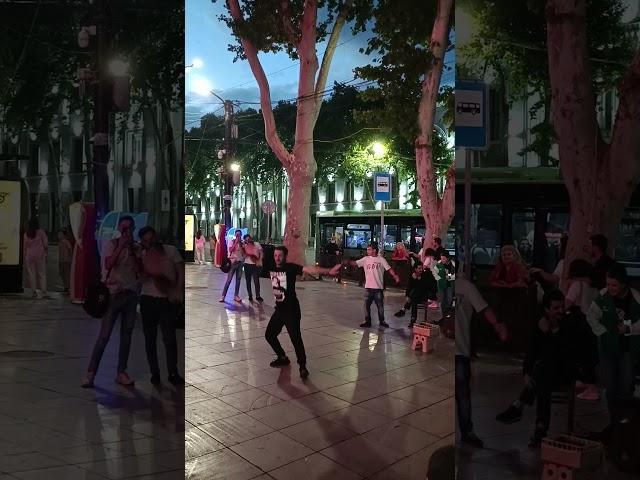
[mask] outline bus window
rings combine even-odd
[[[471,259],[472,264],[476,266],[486,266],[495,265],[499,257],[501,242],[502,231],[501,227],[502,223],[502,206],[497,204],[472,204],[470,215],[470,227]],[[464,211],[461,205],[456,212],[456,231],[460,240],[460,250],[459,255],[460,261],[464,261]]]
[[[396,241],[398,225],[385,225],[384,250],[391,252],[395,247],[397,240]],[[379,240],[380,234],[380,225],[374,225],[374,238]]]
[[[627,210],[619,227],[616,250],[615,248],[615,259],[620,262],[624,263],[635,270],[640,267],[640,210]]]
[[[411,240],[411,227],[407,226],[402,226],[400,229],[400,240],[408,251],[410,250]]]
[[[350,229],[348,227],[345,236],[345,248],[356,249],[363,249],[367,247],[367,245],[371,243],[372,236],[371,235],[371,230],[360,230]]]
[[[326,224],[321,226],[321,236],[320,240],[321,242],[320,246],[323,247],[327,245],[330,241],[332,237],[336,236],[336,242],[338,245],[342,245],[344,226],[339,226],[335,224]]]
[[[559,261],[561,256],[561,238],[568,234],[569,224],[569,214],[566,212],[555,212],[553,213],[548,213],[546,219],[545,237],[546,239],[546,249],[544,253],[544,262],[543,267],[546,272],[553,272]]]
[[[533,264],[534,257],[533,253],[535,224],[535,212],[531,211],[522,211],[518,212],[514,212],[512,218],[512,236],[513,242],[517,249],[524,263],[530,266]]]

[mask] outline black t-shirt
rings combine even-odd
[[[326,250],[327,254],[332,255],[336,255],[339,250],[339,245],[338,247],[337,243],[329,243],[328,245],[327,243]]]
[[[615,261],[610,257],[605,254],[601,257],[594,263],[593,268],[592,285],[599,290],[605,289],[606,285],[606,275],[608,270],[612,265]]]
[[[274,296],[276,303],[276,308],[286,308],[299,305],[295,289],[296,277],[303,274],[303,266],[291,263],[285,263],[281,268],[275,267],[270,270],[270,275]]]
[[[622,323],[626,320],[631,320],[631,305],[632,295],[630,290],[628,290],[626,295],[621,298],[614,297],[614,303],[616,310],[616,312],[619,322]],[[622,352],[629,352],[629,338],[624,335],[620,335],[620,346]]]

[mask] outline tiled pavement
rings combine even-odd
[[[538,451],[530,450],[527,445],[534,428],[535,408],[526,409],[522,421],[513,425],[503,425],[495,421],[496,414],[503,410],[516,398],[522,386],[521,363],[501,354],[481,354],[479,359],[472,363],[472,391],[474,430],[485,442],[485,449],[478,450],[465,446],[458,447],[457,456],[458,480],[537,480],[541,478],[540,456]],[[589,402],[576,400],[575,428],[576,434],[598,431],[607,426],[606,406],[604,402]],[[552,413],[551,434],[565,434],[567,430],[567,408],[566,403],[553,404]],[[599,473],[598,479],[623,480],[630,480],[637,477],[621,473],[611,463]]]
[[[132,478],[150,480],[177,480],[183,478],[184,392],[168,386],[156,391],[150,384],[140,320],[136,323],[128,372],[137,382],[134,388],[128,389],[114,384],[119,331],[116,327],[102,363],[95,390],[83,390],[79,385],[99,328],[99,321],[86,316],[81,307],[69,304],[66,298],[53,294],[52,300],[35,300],[22,296],[0,297],[0,479],[94,480]],[[159,341],[159,356],[165,357]],[[179,331],[179,345],[184,334]]]
[[[338,285],[331,281],[299,282],[297,288],[302,307],[302,331],[308,356],[309,378],[303,382],[299,377],[296,365],[279,370],[267,365],[274,357],[263,336],[274,304],[268,279],[262,279],[264,305],[217,303],[225,279],[220,271],[209,266],[187,265],[186,392],[186,478],[242,480],[251,479],[425,479],[429,455],[438,448],[454,442],[453,359],[453,341],[441,339],[434,352],[427,355],[410,350],[410,334],[406,318],[396,319],[392,314],[402,302],[402,293],[388,292],[386,296],[386,317],[392,328],[383,332],[375,328],[366,331],[357,326],[362,320],[362,289],[353,285]],[[296,358],[284,329],[280,338],[292,361]],[[243,279],[241,296],[247,297]]]

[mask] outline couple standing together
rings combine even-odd
[[[243,238],[240,230],[236,230],[234,238],[229,241],[227,254],[231,263],[227,278],[220,300],[221,303],[225,302],[227,293],[233,278],[235,275],[235,280],[234,301],[238,303],[243,302],[239,294],[243,267],[246,278],[246,285],[249,301],[253,302],[253,297],[251,284],[252,280],[255,286],[256,300],[261,303],[264,301],[260,294],[260,271],[262,267],[263,253],[261,245],[253,240],[251,236],[247,234]]]
[[[102,279],[110,293],[108,309],[102,320],[101,327],[82,386],[84,388],[92,388],[100,363],[116,322],[120,318],[120,341],[116,382],[124,386],[134,386],[134,381],[126,373],[138,303],[140,303],[145,339],[145,347],[151,374],[151,384],[161,384],[156,345],[158,326],[162,332],[167,358],[168,380],[175,385],[185,383],[178,371],[178,360],[176,330],[178,307],[183,301],[184,275],[183,259],[175,247],[157,242],[155,230],[151,227],[143,227],[139,232],[140,244],[135,244],[133,237],[135,226],[133,218],[129,216],[122,216],[118,224],[119,238],[104,243],[102,254]]]

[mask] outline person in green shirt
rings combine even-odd
[[[640,352],[640,293],[629,287],[629,279],[625,267],[617,262],[609,267],[606,277],[606,286],[592,304],[587,313],[587,319],[594,334],[598,337],[600,365],[606,390],[607,405],[610,419],[610,426],[624,420],[624,410],[621,406],[625,399],[633,398],[635,386],[634,366]]]

